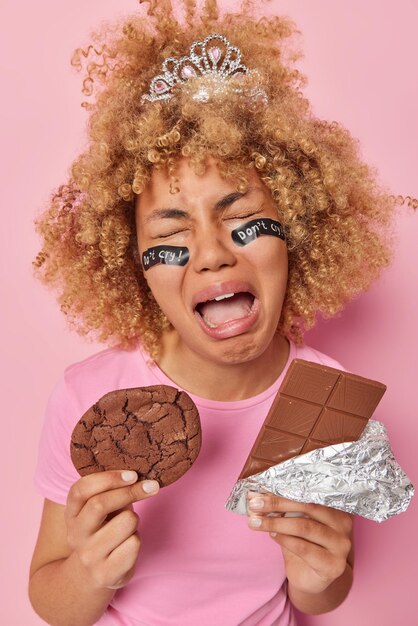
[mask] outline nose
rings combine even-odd
[[[193,249],[191,252],[192,261],[195,271],[199,272],[212,271],[217,271],[225,267],[232,267],[236,262],[236,258],[231,246],[232,240],[229,234],[230,243],[227,232],[220,232],[214,224],[211,228],[204,228],[195,239]]]

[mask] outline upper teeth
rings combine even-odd
[[[229,294],[226,294],[219,296],[215,298],[214,297],[215,301],[220,301],[224,299],[233,297],[236,294],[232,293],[227,293]]]

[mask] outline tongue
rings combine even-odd
[[[199,306],[199,311],[205,322],[206,322],[213,326],[218,326],[229,321],[243,318],[249,315],[253,301],[253,297],[248,293],[238,293],[232,297],[218,302],[213,300],[203,303]]]

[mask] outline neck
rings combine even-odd
[[[209,361],[194,353],[190,352],[183,354],[181,349],[177,344],[176,338],[168,333],[163,340],[163,349],[157,363],[161,370],[176,384],[188,392],[211,400],[226,401],[236,401],[254,396],[271,386],[281,373],[286,365],[289,353],[289,345],[287,339],[276,334],[265,352],[250,361],[232,364]]]

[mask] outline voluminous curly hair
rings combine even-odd
[[[161,333],[168,324],[146,284],[136,250],[135,201],[146,185],[154,168],[167,168],[173,193],[177,192],[176,163],[180,157],[187,157],[196,172],[204,172],[207,157],[215,158],[222,176],[236,183],[238,191],[246,190],[248,170],[253,166],[271,192],[286,231],[289,256],[289,279],[278,331],[299,342],[304,331],[314,324],[317,313],[330,317],[342,309],[345,303],[369,286],[389,260],[389,219],[396,200],[378,185],[376,175],[359,157],[358,144],[339,123],[317,120],[301,90],[306,80],[293,64],[299,56],[290,45],[297,31],[290,20],[283,17],[255,18],[249,3],[244,3],[239,13],[221,16],[215,0],[206,0],[198,12],[194,0],[184,0],[184,18],[175,18],[170,0],[149,0],[147,9],[97,34],[92,45],[75,51],[72,64],[87,68],[82,90],[95,101],[83,105],[90,110],[87,148],[73,163],[68,182],[54,193],[49,206],[36,222],[44,244],[34,263],[41,280],[58,289],[61,308],[78,331],[114,345],[133,348],[140,340],[153,356],[157,354]],[[151,79],[160,73],[165,58],[187,56],[192,43],[214,33],[220,33],[241,50],[243,64],[258,71],[256,82],[267,94],[268,104],[239,90],[227,89],[203,104],[186,88],[177,89],[169,101],[142,102],[140,97],[148,92]],[[253,75],[244,77],[247,82],[255,81]]]

